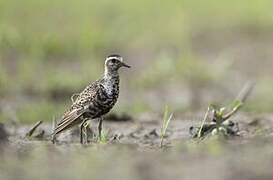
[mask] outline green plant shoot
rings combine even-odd
[[[165,110],[164,115],[163,122],[161,130],[161,138],[160,147],[164,146],[163,145],[163,141],[167,128],[169,123],[172,118],[173,114],[170,115],[169,118],[167,118],[168,114],[168,106],[165,106]]]

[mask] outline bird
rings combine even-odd
[[[59,122],[53,127],[52,138],[52,142],[55,143],[57,135],[74,126],[80,125],[80,143],[83,144],[83,130],[85,122],[89,120],[98,118],[99,120],[98,127],[99,139],[101,139],[102,126],[103,116],[109,112],[113,107],[116,103],[119,95],[119,85],[120,79],[118,70],[122,67],[130,68],[131,66],[123,62],[123,58],[118,54],[114,54],[108,56],[105,60],[104,70],[104,74],[98,79],[94,82],[87,86],[77,97],[70,107],[64,114]]]

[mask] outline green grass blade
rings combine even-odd
[[[203,120],[201,124],[200,129],[199,129],[197,137],[200,138],[201,137],[201,133],[205,122],[208,116],[208,114],[210,110],[211,105],[210,105],[207,110]]]
[[[165,109],[163,122],[161,132],[161,138],[160,147],[164,146],[163,145],[163,141],[166,131],[167,128],[169,123],[173,116],[173,115],[172,113],[168,119],[167,120],[168,112],[168,106],[165,106]]]
[[[102,132],[101,137],[100,143],[106,143],[106,133],[102,130],[101,134]]]
[[[243,104],[241,101],[235,101],[232,106],[233,110],[235,110],[241,107]]]
[[[166,122],[165,127],[163,130],[163,136],[165,136],[166,130],[171,119],[172,119],[173,115],[172,113]]]
[[[165,106],[165,109],[163,122],[162,127],[161,134],[162,138],[164,135],[164,131],[165,133],[164,129],[166,129],[166,125],[168,112],[168,106]]]

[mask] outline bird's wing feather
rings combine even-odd
[[[89,110],[88,107],[92,102],[92,100],[97,93],[98,90],[100,86],[99,82],[95,82],[91,84],[91,85],[84,89],[84,91],[78,96],[76,100],[72,105],[70,109],[64,114],[61,120],[57,125],[56,129],[54,130],[53,134],[58,134],[63,131],[75,125],[80,124],[82,120],[79,117]]]
[[[81,122],[77,119],[83,114],[84,110],[83,112],[84,109],[81,110],[77,109],[73,109],[75,110],[66,113],[62,120],[58,123],[56,128],[54,132],[54,134],[57,134],[67,129],[68,129],[73,126],[80,123]]]

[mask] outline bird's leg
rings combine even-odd
[[[56,135],[54,133],[52,136],[51,142],[54,144],[56,143]]]
[[[82,135],[83,126],[84,122],[82,122],[80,126],[80,143],[83,144],[83,140]]]
[[[56,142],[56,136],[55,131],[57,123],[56,120],[55,116],[53,117],[52,130],[52,137],[51,135],[52,139],[51,140],[54,145]]]
[[[99,136],[98,134],[99,138],[99,141],[101,141],[102,125],[103,117],[100,117],[99,119],[98,130]]]
[[[86,120],[83,126],[84,130],[83,132],[85,135],[85,142],[87,145],[88,141],[88,135],[87,128],[89,124],[88,120],[87,122]]]
[[[83,131],[84,125],[86,121],[87,120],[83,120],[80,126],[80,143],[83,144]]]

